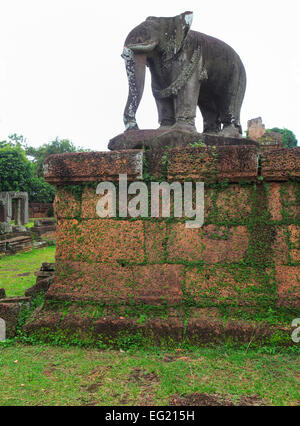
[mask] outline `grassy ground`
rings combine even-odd
[[[49,246],[49,247],[38,249],[34,249],[29,252],[21,253],[11,256],[0,257],[0,288],[4,288],[8,297],[24,295],[25,290],[35,284],[36,278],[34,272],[38,270],[43,262],[54,262],[55,250],[55,246]]]
[[[213,401],[247,405],[296,405],[300,403],[299,386],[299,358],[294,355],[268,355],[255,352],[235,351],[223,348],[215,349],[197,349],[187,352],[180,350],[172,352],[157,351],[147,352],[130,352],[87,350],[79,348],[64,348],[44,346],[29,346],[17,345],[4,347],[0,345],[0,405],[169,405],[197,405],[204,401],[209,402]]]

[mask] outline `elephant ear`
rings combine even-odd
[[[193,12],[189,12],[185,12],[180,15],[179,15],[174,18],[175,22],[176,34],[176,46],[179,51],[191,27],[193,19]]]
[[[189,31],[192,24],[193,16],[193,12],[185,12],[181,14],[172,18],[160,18],[162,30],[160,47],[164,52],[165,60],[169,60],[180,51]],[[150,16],[150,20],[152,19]]]

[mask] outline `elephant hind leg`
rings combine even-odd
[[[208,107],[201,104],[199,104],[199,108],[201,112],[203,119],[203,132],[206,133],[219,133],[221,129],[221,124],[219,112],[212,106]]]
[[[225,136],[231,137],[237,137],[242,134],[242,127],[240,123],[240,112],[236,110],[230,108],[230,109],[223,110],[220,115],[223,126],[221,133]]]
[[[239,73],[236,71],[235,76],[227,89],[227,92],[223,94],[222,101],[220,105],[221,120],[223,125],[222,133],[227,134],[238,135],[236,136],[242,135],[242,127],[240,121],[240,114],[241,108],[245,93],[246,85],[246,77],[245,73],[242,68]]]

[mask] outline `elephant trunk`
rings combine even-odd
[[[126,130],[134,129],[138,129],[136,121],[136,112],[140,103],[143,94],[144,88],[145,77],[146,67],[146,54],[135,53],[129,48],[125,47],[122,56],[125,61],[126,68],[128,79],[129,87],[129,91],[127,103],[124,112],[124,117],[123,117]]]

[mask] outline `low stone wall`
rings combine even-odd
[[[52,216],[53,210],[53,203],[29,203],[29,217],[32,218],[45,218],[50,216],[48,215]]]
[[[276,338],[279,343],[290,344],[290,325],[293,318],[299,317],[300,299],[300,183],[300,148],[276,150],[259,155],[257,145],[234,145],[173,149],[138,150],[54,155],[47,159],[45,165],[45,179],[57,187],[55,206],[57,226],[56,276],[46,295],[45,305],[25,327],[26,332],[42,336],[46,340],[57,333],[71,340],[75,338],[88,342],[116,343],[128,336],[138,336],[151,342],[169,342],[210,343],[232,339],[240,342],[259,341],[266,342]],[[185,226],[185,218],[99,218],[96,213],[97,202],[96,187],[99,182],[108,180],[118,183],[118,175],[126,172],[129,181],[142,180],[150,186],[151,181],[205,182],[205,223],[201,229],[190,229]]]
[[[1,235],[0,238],[0,255],[13,254],[20,252],[30,251],[33,246],[33,241],[32,237],[30,233],[25,231],[26,232],[13,232]]]

